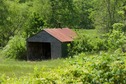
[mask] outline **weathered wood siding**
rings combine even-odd
[[[46,43],[46,42],[51,44],[51,59],[53,59],[60,58],[62,55],[62,49],[61,51],[62,46],[61,48],[62,44],[60,41],[53,37],[51,35],[44,31],[43,31],[39,33],[34,36],[27,39],[27,43],[28,45],[30,41],[31,44],[31,42],[35,43],[33,42],[41,42],[42,44],[42,42]],[[27,47],[28,51],[28,58],[30,58],[31,54],[30,55],[29,47]]]

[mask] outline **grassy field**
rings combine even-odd
[[[0,64],[0,75],[3,75],[4,74],[11,77],[13,76],[17,76],[17,77],[29,74],[29,73],[33,73],[35,67],[40,68],[45,67],[50,69],[51,68],[57,68],[59,66],[65,66],[64,62],[64,59],[51,60],[45,61],[23,61],[9,60],[5,60],[1,59]],[[62,65],[63,63],[64,65]]]
[[[40,68],[44,67],[49,68],[57,68],[59,66],[65,66],[65,64],[64,59],[49,60],[39,61],[22,61],[10,59],[7,59],[2,56],[0,56],[0,75],[3,75],[4,74],[11,77],[13,76],[17,76],[17,77],[29,74],[29,73],[33,73],[35,67]],[[1,53],[1,49],[0,51]]]
[[[76,29],[75,31],[78,33],[83,33],[83,34],[91,37],[94,38],[100,35],[98,33],[97,30],[93,29],[87,29],[89,30],[85,29]]]
[[[29,73],[33,73],[35,67],[40,68],[45,67],[50,69],[51,68],[56,68],[60,66],[61,67],[65,67],[63,66],[68,65],[63,61],[67,61],[64,59],[49,60],[43,61],[22,61],[14,60],[3,58],[3,55],[2,57],[0,53],[0,75],[3,75],[4,74],[11,77],[13,76],[17,76],[17,77],[29,74]],[[78,32],[85,33],[87,35],[94,36],[91,38],[93,38],[97,35],[96,32],[97,34],[96,30],[81,30]],[[0,51],[1,53],[1,49]]]
[[[126,77],[125,72],[126,74],[126,63],[125,58],[126,58],[123,54],[116,52],[117,53],[100,52],[102,53],[92,54],[88,54],[82,53],[76,56],[73,57],[75,58],[66,59],[48,60],[49,61],[34,62],[16,61],[7,61],[6,60],[5,65],[7,69],[6,71],[4,66],[5,73],[8,75],[0,77],[0,84],[126,84]],[[7,63],[11,63],[14,65],[9,64]],[[14,73],[15,75],[11,74]],[[0,67],[2,67],[1,64]],[[1,71],[0,73],[2,73]],[[16,63],[18,64],[15,64]],[[3,72],[3,69],[2,70]],[[33,70],[35,71],[32,71]],[[11,73],[8,73],[9,72]],[[28,74],[29,73],[31,74]]]

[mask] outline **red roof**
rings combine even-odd
[[[44,29],[44,31],[45,31],[57,39],[62,42],[69,42],[73,41],[73,39],[76,35],[76,33],[70,29],[68,28],[58,28],[56,29]]]

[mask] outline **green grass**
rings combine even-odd
[[[0,59],[2,58],[1,51],[2,53],[2,49],[0,47]]]
[[[64,59],[60,59],[50,60],[36,61],[22,61],[11,59],[6,58],[3,56],[2,55],[2,49],[0,49],[0,75],[1,77],[4,73],[6,76],[13,77],[15,77],[13,76],[19,77],[27,75],[30,73],[33,73],[34,72],[34,68],[36,67],[40,69],[44,67],[48,68],[46,69],[51,69],[56,68],[60,66],[60,67],[65,66],[65,64]]]
[[[5,57],[0,54],[0,77],[1,76],[4,74],[7,76],[12,77],[16,76],[17,77],[25,76],[29,74],[34,72],[34,68],[38,67],[36,68],[40,69],[44,67],[47,69],[53,69],[59,67],[66,67],[64,66],[68,64],[66,62],[65,64],[65,59],[60,59],[50,60],[36,61],[22,61],[10,59],[4,58]],[[2,50],[0,50],[0,53],[1,53]]]
[[[3,75],[4,74],[11,77],[14,76],[18,77],[26,75],[30,73],[33,73],[34,72],[34,68],[36,67],[40,69],[44,67],[46,67],[48,69],[57,68],[59,66],[65,66],[65,64],[64,59],[58,59],[56,60],[41,61],[22,61],[10,60],[6,60],[0,61],[0,75]]]
[[[75,31],[80,34],[81,33],[84,35],[86,35],[92,38],[95,38],[99,36],[100,35],[97,31],[96,29],[76,29]]]
[[[37,62],[16,61],[7,61],[6,60],[5,65],[9,65],[7,64],[10,63],[14,64],[14,66],[16,66],[16,62],[18,67],[14,67],[17,68],[16,71],[20,72],[19,69],[21,69],[21,71],[28,69],[27,67],[35,68],[35,70],[30,72],[31,74],[24,73],[28,70],[26,70],[23,74],[15,74],[20,76],[16,76],[12,77],[13,76],[7,77],[7,75],[0,77],[0,82],[3,84],[55,84],[53,83],[58,84],[115,84],[119,83],[124,84],[126,83],[126,74],[125,76],[126,70],[126,64],[125,57],[124,53],[117,52],[113,53],[100,52],[98,55],[98,53],[94,54],[88,54],[82,53],[73,57],[74,58],[66,59],[62,59],[52,60]],[[41,65],[41,64],[45,64],[46,65]],[[23,65],[23,66],[21,65],[22,63]],[[14,68],[12,69],[14,70]],[[43,68],[44,67],[46,68]]]

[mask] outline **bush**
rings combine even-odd
[[[115,23],[113,26],[113,28],[112,32],[111,32],[107,34],[106,33],[105,44],[106,45],[108,50],[115,50],[115,49],[123,47],[123,46],[126,42],[126,38],[124,32],[122,30],[123,26],[124,28],[123,24],[119,23]]]
[[[0,77],[0,83],[7,84],[14,84],[12,83],[21,84],[74,84],[72,83],[77,84],[126,84],[126,60],[125,60],[126,58],[124,54],[117,50],[113,53],[109,53],[99,52],[101,53],[96,55],[90,56],[86,56],[86,54],[82,53],[76,56],[73,56],[75,57],[71,59],[73,60],[66,60],[67,65],[56,68],[51,68],[43,67],[42,69],[38,69],[37,67],[34,68],[34,72],[24,77],[16,78],[10,78],[5,76]]]
[[[65,74],[66,79],[67,80],[75,82],[77,82],[85,84],[125,84],[126,82],[126,65],[125,67],[126,61],[125,62],[126,57],[121,53],[118,53],[118,51],[115,51],[114,54],[110,53],[106,53],[102,52],[98,55],[94,56],[86,56],[83,54],[78,55],[80,56],[76,56],[75,61],[74,61],[70,64],[74,67],[72,68]]]
[[[8,57],[6,58],[20,59],[26,59],[26,45],[25,38],[24,38],[21,36],[15,36],[11,38],[6,46],[4,47],[2,52],[4,56]]]
[[[91,39],[87,37],[88,36],[81,34],[83,35],[79,34],[78,33],[78,37],[70,44],[68,46],[69,55],[76,55],[83,52],[91,52],[93,49],[93,45],[91,45]]]
[[[126,42],[126,38],[124,33],[123,31],[124,25],[121,23],[116,23],[114,24],[113,25],[113,30],[110,32],[105,34],[100,37],[98,36],[93,38],[90,36],[85,35],[84,33],[78,32],[76,33],[78,33],[78,37],[70,44],[68,46],[69,55],[71,56],[76,55],[83,52],[91,52],[89,53],[94,52],[104,51],[111,50],[115,50],[119,48],[121,48],[125,49],[124,46]]]
[[[78,33],[77,39],[76,37],[73,42],[70,44],[68,44],[68,49],[70,57],[71,56],[76,55],[83,52],[98,52],[102,50],[106,50],[107,48],[105,44],[105,40],[98,37],[92,38],[82,33]]]

